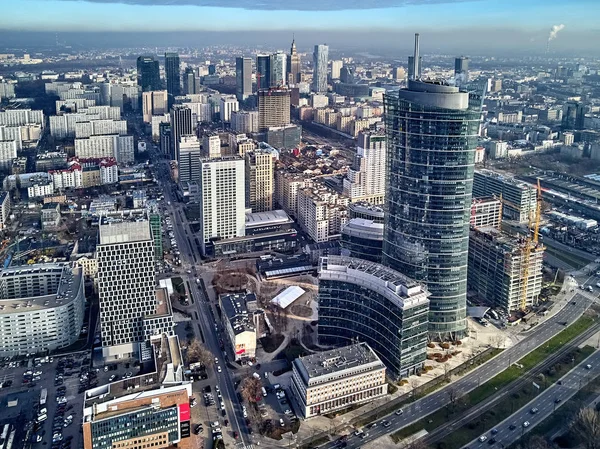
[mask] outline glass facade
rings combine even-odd
[[[366,260],[372,261],[377,263],[381,263],[382,255],[382,240],[373,237],[357,235],[356,233],[349,233],[342,229],[342,237],[340,243],[342,250],[342,254]]]
[[[385,227],[383,249],[383,263],[416,280],[425,282],[431,295],[429,316],[430,336],[434,338],[461,338],[466,332],[466,303],[469,226],[476,142],[479,129],[482,95],[460,92],[458,88],[441,84],[411,81],[408,88],[386,95],[384,99],[385,122],[388,141]]]
[[[406,299],[405,303],[393,293],[394,289],[393,271],[379,264],[348,258],[331,256],[323,259],[319,279],[319,317],[318,326],[319,344],[329,346],[345,346],[357,340],[368,343],[386,366],[390,377],[397,378],[409,375],[421,368],[426,358],[426,350],[428,323],[428,307],[427,294],[416,284],[408,288],[415,289],[420,298]],[[327,273],[327,259],[361,264],[367,269],[361,272],[350,270],[343,274],[338,265]],[[382,275],[381,279],[366,275],[366,270]],[[334,263],[329,263],[330,268]]]
[[[146,409],[101,420],[92,423],[91,430],[93,445],[94,449],[112,449],[114,445],[120,441],[146,437],[156,434],[164,433],[168,433],[168,444],[160,447],[167,447],[179,440],[179,430],[178,411],[176,406],[156,410],[150,407]]]

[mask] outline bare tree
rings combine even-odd
[[[240,393],[244,399],[251,403],[255,403],[259,402],[262,397],[262,384],[260,380],[254,377],[246,377],[243,381],[241,385]]]
[[[187,356],[188,364],[195,363],[199,363],[207,368],[213,365],[213,355],[204,345],[199,342],[197,338],[194,338],[188,346],[187,351]]]
[[[573,427],[574,432],[579,436],[587,449],[600,449],[600,412],[597,411],[591,408],[582,408],[578,413],[575,421]]]

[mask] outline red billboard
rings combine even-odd
[[[181,422],[185,421],[189,421],[191,418],[191,411],[189,403],[183,403],[185,404],[180,404],[178,405],[179,409],[180,419]]]

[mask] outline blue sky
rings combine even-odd
[[[194,31],[262,30],[265,26],[269,30],[382,30],[434,32],[471,29],[483,30],[515,29],[541,39],[554,24],[566,24],[559,37],[599,29],[600,0],[482,0],[471,1],[449,0],[176,0],[96,0],[90,1],[68,0],[2,0],[5,13],[0,16],[0,30],[65,31]],[[226,5],[222,6],[205,6],[201,5]],[[377,9],[374,5],[384,6]]]

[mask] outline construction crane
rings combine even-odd
[[[528,287],[529,285],[529,265],[531,257],[531,253],[538,247],[539,235],[539,230],[541,215],[542,196],[540,182],[538,177],[537,184],[537,191],[535,216],[533,220],[533,230],[532,227],[532,218],[529,214],[528,233],[524,246],[522,248],[522,285],[520,309],[523,313],[526,311]]]

